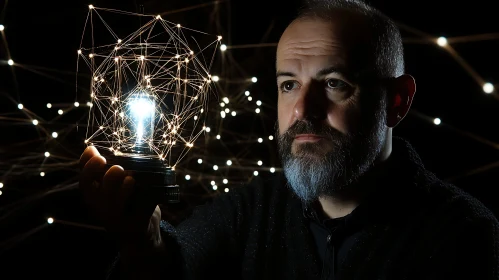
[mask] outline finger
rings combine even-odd
[[[85,149],[80,158],[79,165],[81,170],[83,169],[88,161],[95,156],[100,156],[100,154],[97,149],[93,146],[90,146]]]
[[[104,173],[106,169],[106,159],[101,156],[94,156],[86,163],[81,173],[80,178],[80,187],[85,191],[89,191],[95,181],[100,182]]]
[[[117,165],[113,165],[104,175],[102,184],[103,190],[103,196],[111,202],[116,201],[117,195],[124,180],[125,176],[125,172],[122,167]]]

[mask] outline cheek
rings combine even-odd
[[[278,104],[278,116],[279,134],[283,134],[288,128],[290,125],[290,120],[292,116],[292,109],[288,106],[285,103],[284,105],[282,101],[279,97]]]
[[[327,121],[329,125],[344,134],[348,134],[356,131],[358,127],[360,116],[360,110],[355,105],[350,103],[351,104],[344,104],[340,105],[336,104],[331,104],[328,109]]]

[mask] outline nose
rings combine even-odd
[[[327,113],[328,101],[325,90],[321,83],[318,81],[313,80],[306,86],[302,86],[300,94],[294,106],[294,114],[296,120],[307,121],[321,121],[327,119]]]

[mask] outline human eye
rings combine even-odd
[[[279,88],[281,92],[288,92],[293,90],[297,88],[299,85],[297,81],[289,80],[287,81],[285,81],[280,84]]]
[[[345,82],[339,79],[333,78],[329,78],[331,79],[326,80],[326,84],[329,89],[339,90],[343,90],[347,88],[349,85]]]

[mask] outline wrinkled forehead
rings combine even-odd
[[[276,61],[278,72],[280,68],[298,67],[301,68],[310,66],[323,67],[328,67],[333,66],[347,68],[353,71],[359,70],[368,66],[372,53],[368,36],[365,21],[357,18],[343,16],[339,16],[329,20],[313,18],[298,19],[291,23],[286,29],[282,35],[277,48]]]

